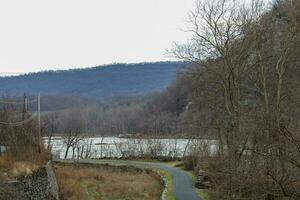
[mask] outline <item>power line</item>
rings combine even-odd
[[[5,104],[11,104],[18,105],[22,105],[25,103],[23,102],[17,102],[4,100],[0,100],[0,103]],[[34,103],[38,101],[38,99],[33,100],[27,101],[27,105],[28,104]]]
[[[32,120],[37,116],[38,116],[38,124],[39,134],[40,132],[40,98],[40,94],[38,94],[38,98],[34,100],[28,101],[26,96],[24,93],[24,101],[22,102],[16,102],[4,100],[0,100],[0,103],[13,104],[23,105],[25,110],[23,110],[22,119],[22,121],[16,122],[1,122],[0,120],[0,125],[4,125],[12,127],[21,126]],[[27,111],[27,107],[28,103],[32,103],[34,102],[38,102],[38,113],[35,113],[28,118],[26,119],[24,119],[25,114]]]
[[[1,125],[11,126],[12,127],[21,126],[34,119],[37,115],[37,113],[35,113],[28,118],[24,120],[17,122],[0,122]]]

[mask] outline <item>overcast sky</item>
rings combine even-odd
[[[186,26],[185,22],[188,12],[194,8],[194,0],[47,0],[11,0],[0,2],[0,73],[19,73],[53,69],[64,69],[93,66],[117,62],[136,62],[170,60],[165,54],[165,50],[171,48],[173,42],[184,42],[188,36],[182,31]]]
[[[184,32],[180,30],[185,26],[185,21],[188,11],[193,8],[194,0],[51,0],[47,1],[39,0],[10,0],[0,2],[0,73],[13,72],[29,72],[50,69],[63,69],[92,66],[118,62],[135,62],[169,60],[165,55],[165,50],[171,48],[173,41],[184,41],[186,37]]]

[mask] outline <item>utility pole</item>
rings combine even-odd
[[[41,107],[40,96],[40,92],[38,95],[38,151],[40,154],[41,150],[40,143],[42,142],[41,139]]]
[[[28,104],[27,106],[28,103],[26,93],[24,93],[23,106],[22,119],[24,122],[25,118],[25,117],[27,113],[28,109]]]
[[[41,128],[41,118],[40,111],[41,113],[40,100],[40,92],[38,95],[38,126],[39,132],[38,130],[40,136],[41,130],[40,132]]]

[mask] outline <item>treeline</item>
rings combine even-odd
[[[97,100],[109,97],[144,95],[153,92],[162,91],[173,81],[176,76],[176,73],[182,69],[185,63],[181,62],[156,62],[152,63],[120,64],[114,64],[89,68],[71,70],[57,71],[47,71],[16,76],[8,77],[0,77],[0,92],[2,95],[8,92],[14,96],[20,96],[25,92],[29,95],[36,95],[40,92],[42,96],[67,96],[91,98],[97,99]]]
[[[118,99],[111,99],[101,103],[97,103],[89,105],[80,105],[64,110],[44,112],[42,119],[47,134],[52,133],[55,135],[65,134],[67,126],[80,125],[80,133],[87,136],[121,136],[143,136],[147,135],[153,137],[182,136],[186,133],[183,128],[184,124],[179,118],[180,109],[185,109],[185,103],[177,106],[178,102],[174,102],[172,106],[165,97],[170,96],[166,93],[158,93],[149,95],[137,97],[121,97]],[[168,98],[172,100],[173,96]],[[163,103],[167,103],[164,106]]]
[[[154,93],[144,96],[122,96],[114,98],[109,98],[100,102],[94,102],[86,105],[82,104],[78,104],[70,108],[61,110],[44,112],[42,119],[45,126],[45,132],[55,135],[61,135],[66,133],[66,127],[76,123],[77,125],[80,124],[80,133],[87,136],[102,136],[147,137],[181,137],[211,139],[216,137],[215,131],[208,130],[204,125],[209,120],[202,111],[198,110],[197,106],[188,95],[189,91],[189,83],[187,75],[188,71],[179,74],[177,79],[165,91]]]

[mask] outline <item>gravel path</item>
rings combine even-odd
[[[174,191],[176,199],[177,200],[201,200],[201,199],[197,194],[194,189],[193,181],[191,177],[181,170],[178,169],[164,164],[152,162],[127,161],[113,160],[79,160],[75,162],[86,163],[103,164],[118,165],[122,165],[133,166],[143,168],[152,168],[161,169],[167,171],[172,175],[174,184]],[[61,160],[57,160],[55,161],[64,162],[69,162],[71,161]]]

